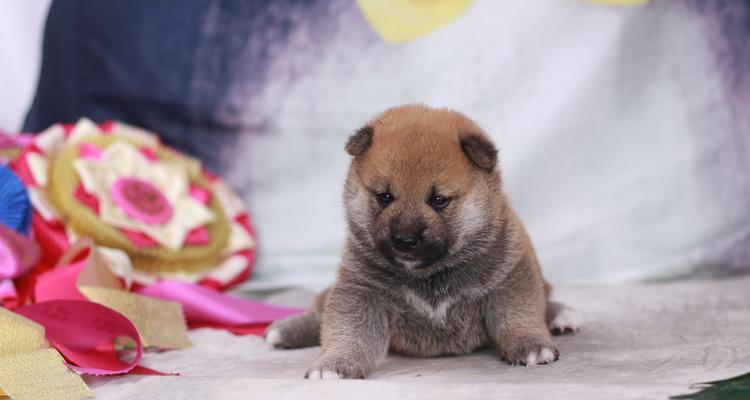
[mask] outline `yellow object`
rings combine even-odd
[[[8,396],[14,400],[76,400],[94,396],[81,378],[66,366],[63,359],[55,349],[45,348],[44,328],[40,325],[19,315],[0,307],[0,376],[0,396]]]
[[[0,340],[0,356],[37,350],[45,347],[46,342],[45,337],[44,328],[40,325],[22,316],[0,307]]]
[[[42,349],[31,352],[14,354],[0,357],[0,382],[6,395],[15,400],[76,400],[94,396],[93,394],[81,378],[64,364],[64,360],[55,349]]]
[[[135,326],[141,337],[144,347],[156,347],[164,349],[180,349],[190,347],[185,319],[181,305],[176,302],[163,300],[137,294],[127,291],[129,278],[125,276],[125,285],[112,270],[128,275],[133,273],[126,255],[119,251],[112,249],[98,248],[90,238],[82,238],[67,249],[58,262],[58,266],[63,268],[85,250],[89,250],[87,261],[79,273],[76,283],[78,290],[88,299],[117,311],[129,319]]]
[[[135,326],[141,336],[144,347],[155,347],[167,349],[182,349],[192,346],[187,336],[187,328],[181,305],[175,302],[162,300],[116,289],[90,286],[80,286],[79,290],[90,300],[115,310],[127,317]]]
[[[387,42],[396,44],[405,42],[427,34],[459,18],[473,2],[473,0],[357,0],[358,6],[373,29]]]

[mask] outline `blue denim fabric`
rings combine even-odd
[[[209,169],[219,173],[238,161],[228,156],[237,143],[239,134],[263,131],[261,123],[253,120],[249,102],[249,94],[261,85],[268,66],[268,54],[273,45],[286,40],[293,24],[291,9],[308,7],[313,1],[276,0],[272,1],[224,0],[56,0],[51,5],[45,29],[41,74],[35,99],[25,121],[24,131],[38,132],[57,122],[73,122],[83,116],[99,122],[109,119],[121,120],[159,133],[167,144],[201,158]],[[235,93],[239,86],[248,96]]]

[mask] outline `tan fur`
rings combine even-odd
[[[503,193],[495,149],[487,135],[473,122],[458,112],[419,105],[409,105],[388,110],[353,135],[345,149],[354,156],[345,187],[344,196],[348,225],[348,237],[335,284],[320,296],[313,313],[278,322],[271,326],[277,347],[302,347],[317,341],[318,324],[320,328],[321,355],[307,373],[310,378],[340,377],[352,378],[365,377],[390,350],[416,356],[463,354],[488,345],[496,346],[501,357],[512,364],[547,363],[557,359],[558,354],[550,335],[550,322],[563,305],[547,302],[551,288],[543,279],[539,263],[527,233]],[[420,239],[407,249],[395,244],[401,236]],[[432,201],[436,196],[451,199],[447,206],[439,208]],[[385,205],[376,200],[382,192],[391,195],[392,202]]]

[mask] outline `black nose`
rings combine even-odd
[[[397,251],[404,252],[409,252],[414,250],[418,248],[422,241],[421,236],[415,235],[399,235],[392,237],[392,245]]]

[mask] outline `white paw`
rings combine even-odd
[[[526,366],[532,366],[540,364],[547,364],[557,360],[558,357],[553,349],[546,347],[537,352],[535,351],[530,352],[527,357],[526,362]]]
[[[266,333],[265,338],[265,342],[274,347],[280,344],[282,339],[280,331],[277,329],[271,329]]]
[[[343,379],[343,376],[334,371],[326,370],[313,370],[308,374],[307,379],[319,380],[320,379]]]
[[[576,311],[566,307],[561,310],[558,314],[551,322],[549,327],[551,332],[560,334],[576,332],[579,330],[582,324],[582,316]]]

